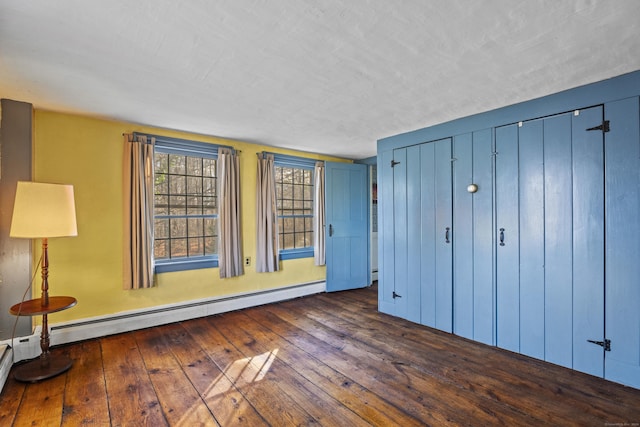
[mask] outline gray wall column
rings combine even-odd
[[[20,301],[31,281],[32,259],[31,240],[27,239],[10,238],[9,234],[17,181],[32,181],[32,104],[4,99],[0,101],[1,114],[0,129],[0,340],[10,339],[16,318],[9,313],[9,308]],[[31,334],[31,317],[19,317],[15,333],[16,338]],[[32,299],[30,290],[26,295],[26,299]]]

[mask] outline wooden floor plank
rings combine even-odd
[[[288,364],[296,369],[311,382],[320,386],[328,393],[363,419],[373,425],[390,425],[397,424],[405,426],[418,426],[423,424],[382,399],[375,393],[356,382],[353,378],[343,375],[318,358],[319,355],[308,353],[288,341],[283,336],[265,326],[270,324],[270,314],[264,310],[258,309],[246,310],[243,314],[253,319],[266,331],[268,330],[271,334],[268,338],[270,343],[279,349],[278,357]]]
[[[101,348],[98,340],[91,340],[67,347],[69,351],[69,356],[74,362],[72,368],[67,373],[67,379],[64,402],[62,425],[71,427],[81,425],[104,426],[110,425],[107,395],[104,377]]]
[[[215,328],[215,322],[218,316],[212,316],[205,319],[200,319],[194,323],[205,327],[198,329],[190,329],[190,332],[225,375],[270,425],[307,425],[314,424],[314,419],[295,402],[282,393],[276,381],[266,378],[260,381],[256,381],[259,377],[261,367],[256,365],[253,358],[244,356],[233,343],[228,342],[224,336]]]
[[[15,419],[26,389],[26,384],[15,380],[11,374],[7,379],[7,380],[0,396],[0,426],[9,426],[13,425]]]
[[[60,426],[62,419],[63,403],[66,381],[66,374],[62,374],[46,380],[46,387],[41,386],[43,383],[28,383],[18,412],[14,422],[14,426]],[[61,349],[55,349],[56,352],[61,352]]]
[[[136,341],[131,333],[101,338],[102,356],[104,367],[104,373],[109,405],[109,409],[112,425],[117,426],[135,425],[164,426],[169,425],[163,414],[156,394],[139,351]]]
[[[217,317],[215,327],[229,340],[235,343],[243,354],[248,357],[255,355],[268,355],[262,368],[265,376],[269,376],[276,379],[281,390],[294,400],[320,424],[329,426],[336,425],[362,426],[369,425],[365,421],[316,385],[310,382],[295,369],[293,369],[279,358],[280,348],[270,345],[269,340],[261,330],[256,322],[240,312]]]
[[[311,302],[314,307],[324,308],[324,314],[336,313],[335,306],[340,307],[341,317],[350,319],[354,325],[361,323],[363,314],[367,319],[367,326],[372,329],[365,339],[370,340],[369,335],[374,339],[382,333],[398,335],[405,338],[394,345],[412,351],[404,352],[407,358],[420,353],[424,357],[413,361],[426,368],[438,371],[440,375],[477,392],[522,409],[528,413],[536,413],[547,422],[554,423],[556,417],[560,419],[573,419],[579,424],[598,418],[610,422],[623,423],[636,413],[623,411],[617,402],[633,397],[634,390],[608,381],[562,367],[488,346],[388,316],[361,310],[362,306],[353,308],[352,304],[357,297],[351,294],[335,302],[324,295]],[[461,353],[474,355],[465,360],[465,370],[446,367],[453,366]],[[551,413],[546,411],[550,402],[556,402],[557,408]],[[549,387],[549,378],[556,378],[553,387]],[[626,395],[626,391],[633,391],[631,396]],[[518,369],[514,369],[514,362],[518,363]]]
[[[188,331],[192,322],[187,321],[180,324],[174,324],[163,327],[163,332],[170,343],[172,352],[180,363],[191,382],[202,397],[218,422],[222,425],[236,425],[255,426],[266,425],[265,421],[236,388],[233,383],[229,380],[196,342]]]
[[[219,425],[215,419],[206,404],[192,384],[173,355],[169,345],[164,338],[164,330],[150,328],[135,332],[134,335],[152,384],[165,416],[170,425],[182,425],[186,426],[197,425]]]
[[[345,425],[404,426],[427,425],[548,425],[577,426],[636,425],[640,422],[640,390],[635,389],[471,341],[378,312],[376,287],[317,295],[184,322],[67,345],[52,350],[67,353],[76,361],[69,371],[54,378],[29,385],[9,378],[0,396],[0,426],[39,425],[111,425],[116,426],[211,425],[234,426]]]

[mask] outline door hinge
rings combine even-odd
[[[392,295],[394,299],[397,298],[401,298],[402,296],[397,294],[394,290],[392,294]]]
[[[611,351],[611,341],[608,339],[603,340],[605,341],[586,340],[589,342],[603,347],[604,349],[604,351]]]
[[[397,162],[393,160],[391,160],[391,166],[392,168],[396,166],[394,165],[400,164],[400,162]]]
[[[600,130],[606,133],[610,131],[610,121],[608,120],[604,120],[601,125],[586,129],[587,131],[591,131]]]

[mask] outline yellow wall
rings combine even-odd
[[[78,298],[77,307],[51,315],[51,323],[103,315],[196,299],[274,288],[325,279],[325,268],[315,266],[312,258],[284,261],[280,272],[272,273],[256,273],[253,264],[245,269],[245,275],[221,280],[218,269],[205,269],[161,274],[157,276],[157,286],[150,289],[128,291],[122,290],[123,230],[122,177],[123,133],[141,132],[227,145],[240,150],[243,248],[244,255],[255,259],[255,189],[257,161],[256,152],[268,151],[334,161],[347,161],[341,159],[181,132],[53,112],[36,110],[34,114],[34,181],[73,184],[75,190],[78,230],[78,237],[49,239],[50,291],[52,295],[69,295]],[[39,282],[34,287],[34,296],[39,296]],[[40,254],[38,242],[36,254]]]

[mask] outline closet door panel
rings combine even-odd
[[[635,387],[640,389],[640,261],[640,174],[640,114],[639,97],[633,97],[605,105],[606,118],[611,120],[611,131],[605,134],[606,214],[606,337],[611,340],[611,351],[605,353],[605,378]]]
[[[572,368],[572,282],[572,212],[571,135],[571,114],[566,114],[550,118],[544,121],[544,163],[545,167],[544,184],[545,191],[544,195],[545,217],[544,230],[545,252],[544,302],[545,324],[545,360],[568,368]]]
[[[493,253],[493,181],[492,158],[492,133],[491,129],[473,132],[473,181],[478,187],[478,191],[474,193],[467,193],[472,197],[473,207],[473,311],[473,339],[491,345],[495,344],[494,334],[495,300],[493,273],[494,258]]]
[[[394,185],[393,200],[393,214],[394,222],[393,226],[394,238],[394,292],[401,297],[395,297],[395,311],[397,316],[406,318],[408,313],[408,228],[407,201],[407,149],[395,149],[394,155],[393,180]]]
[[[519,215],[518,196],[518,131],[517,124],[495,128],[495,145],[496,149],[495,164],[495,195],[497,235],[496,258],[496,346],[515,352],[520,352],[520,307],[519,238],[518,219]]]
[[[604,364],[603,360],[604,352],[603,348],[586,341],[590,339],[599,341],[604,340],[604,173],[603,133],[599,131],[587,131],[586,129],[602,124],[603,119],[602,106],[583,110],[572,119],[573,185],[573,324],[574,329],[573,368],[597,376],[603,376]]]
[[[454,219],[452,235],[454,256],[453,263],[454,268],[453,279],[454,302],[453,307],[454,316],[453,333],[466,338],[473,339],[473,321],[474,315],[473,310],[474,306],[473,301],[474,290],[473,275],[473,204],[472,195],[465,189],[473,180],[473,172],[472,168],[473,156],[472,133],[454,137],[453,143],[453,198],[453,205]]]
[[[421,323],[427,326],[436,328],[436,315],[438,308],[436,302],[436,288],[437,274],[436,253],[436,179],[435,143],[427,143],[420,146],[420,164],[422,168],[421,178],[420,211],[422,215],[422,225],[420,233],[421,241],[421,249],[420,253],[421,259]]]
[[[388,314],[395,315],[395,301],[392,296],[394,289],[395,266],[394,263],[395,257],[394,234],[394,182],[393,169],[390,165],[393,159],[393,151],[381,152],[381,163],[378,167],[379,181],[379,189],[378,207],[380,211],[379,220],[379,278],[378,303],[380,311]]]
[[[453,238],[452,221],[453,213],[451,160],[452,156],[452,140],[449,138],[434,142],[435,166],[435,191],[436,205],[435,237],[436,293],[436,328],[448,332],[453,332],[453,255],[452,244]],[[447,239],[447,229],[449,229],[449,234]]]
[[[519,169],[520,177],[519,181],[520,219],[519,223],[520,233],[520,352],[526,355],[544,360],[544,334],[545,330],[544,317],[544,180],[543,147],[543,121],[537,120],[523,123],[519,128]]]
[[[421,191],[420,187],[421,181],[420,146],[413,146],[406,149],[407,179],[406,183],[407,191],[407,207],[406,211],[407,219],[407,243],[408,247],[407,256],[407,289],[405,294],[402,294],[403,303],[406,304],[406,311],[405,318],[418,324],[421,320],[420,297],[421,289],[421,239],[420,232],[422,223],[421,214]]]

